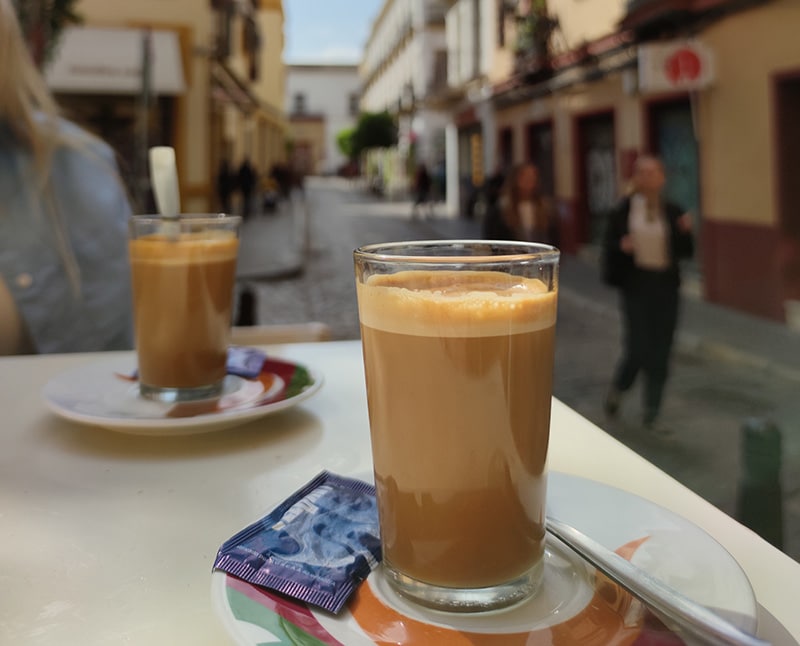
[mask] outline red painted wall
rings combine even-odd
[[[781,246],[780,235],[776,228],[737,223],[716,221],[706,219],[703,224],[703,271],[706,300],[728,307],[739,309],[752,314],[780,321],[784,321],[782,269],[779,250]]]

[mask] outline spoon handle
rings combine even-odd
[[[168,146],[156,146],[149,149],[149,155],[151,183],[158,211],[166,219],[176,219],[180,211],[180,201],[175,152],[173,148]]]
[[[768,642],[746,633],[705,607],[693,601],[655,577],[634,565],[576,529],[556,519],[547,517],[547,530],[596,568],[642,601],[668,624],[676,625],[701,643],[713,645],[758,646],[770,646]]]

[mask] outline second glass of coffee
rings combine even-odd
[[[381,244],[363,247],[355,251],[356,277],[366,379],[369,416],[385,575],[398,592],[424,605],[450,611],[481,611],[512,605],[535,594],[542,580],[545,534],[545,498],[556,315],[559,252],[552,247],[530,243],[471,241],[435,241]]]
[[[217,397],[222,393],[230,332],[241,217],[235,216],[206,216],[184,215],[175,220],[141,216],[133,217],[130,224],[131,238],[129,247],[132,273],[136,344],[140,393],[145,398],[168,402],[187,401]]]

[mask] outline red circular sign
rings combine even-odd
[[[690,48],[686,47],[678,50],[668,57],[665,63],[665,74],[671,83],[677,84],[699,80],[702,70],[702,60],[695,51]]]

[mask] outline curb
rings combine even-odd
[[[248,225],[251,230],[244,233],[254,235],[261,242],[255,247],[250,245],[245,249],[249,259],[245,264],[246,271],[237,271],[236,278],[237,283],[278,281],[295,278],[304,274],[308,249],[309,224],[305,199],[292,196],[289,201],[280,205],[277,213],[256,215],[260,219]],[[259,258],[264,257],[263,261],[252,261],[253,257]],[[275,238],[276,234],[281,236],[279,243]],[[240,247],[240,254],[244,251]]]
[[[737,348],[729,344],[712,341],[698,334],[687,331],[678,332],[676,348],[679,352],[749,368],[754,371],[778,377],[783,379],[800,383],[800,371],[797,367],[777,363],[772,360],[748,351]]]
[[[730,344],[711,340],[707,336],[690,330],[682,329],[679,324],[675,341],[675,351],[685,356],[697,357],[727,363],[784,379],[800,383],[800,368],[794,366],[777,363],[773,360],[746,350],[738,348]],[[594,314],[610,318],[617,318],[617,312],[607,304],[589,297],[576,290],[561,283],[558,294]]]

